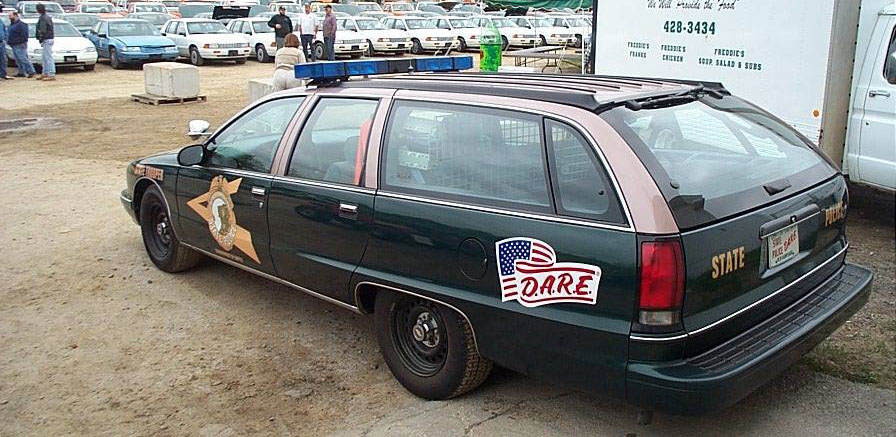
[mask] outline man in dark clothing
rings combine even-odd
[[[7,29],[4,22],[0,19],[0,49],[5,52],[5,49],[7,37]],[[0,59],[0,80],[7,80],[12,78],[7,76],[7,65],[6,59]]]
[[[52,19],[46,12],[45,6],[40,2],[36,7],[36,9],[40,15],[37,23],[36,32],[36,39],[40,42],[42,49],[42,75],[37,78],[39,80],[51,81],[55,80],[55,63],[53,55],[54,31],[54,27]]]
[[[24,77],[33,78],[36,72],[27,54],[28,25],[21,20],[17,12],[9,12],[10,24],[8,31],[7,43],[12,49],[14,59],[18,70],[17,77]]]
[[[289,34],[293,32],[293,26],[290,18],[286,14],[285,7],[281,6],[278,11],[279,11],[278,15],[274,15],[268,22],[268,26],[275,29],[275,41],[278,50],[283,47],[285,37]]]
[[[335,16],[332,12],[332,8],[329,4],[325,6],[325,16],[323,22],[323,34],[327,57],[329,61],[335,61],[335,53],[334,48],[337,26]]]

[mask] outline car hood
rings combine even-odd
[[[209,43],[247,43],[244,39],[234,34],[194,34],[187,37],[192,41],[202,44]]]
[[[392,29],[383,29],[381,30],[372,30],[360,31],[359,34],[365,35],[368,39],[385,38],[408,38],[408,36],[405,32]]]
[[[55,52],[72,51],[80,51],[89,47],[94,49],[94,44],[86,38],[82,37],[54,37],[53,50]],[[41,47],[40,43],[34,38],[29,38],[28,43],[29,49],[35,49]]]
[[[444,29],[417,29],[415,30],[409,30],[408,32],[418,38],[433,37],[453,37],[454,35],[452,32]]]
[[[158,153],[135,161],[136,163],[147,164],[178,166],[177,157],[181,149],[185,146],[175,149]]]
[[[127,46],[147,46],[151,47],[166,46],[175,46],[174,42],[168,38],[160,36],[148,35],[146,36],[131,36],[113,37],[112,39],[116,40]]]
[[[538,33],[543,34],[571,34],[576,33],[572,29],[561,27],[551,26],[553,27],[538,27],[534,30]]]

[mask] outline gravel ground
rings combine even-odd
[[[617,400],[570,391],[498,369],[479,391],[450,402],[423,402],[404,391],[385,368],[373,338],[370,320],[208,259],[188,274],[169,275],[155,269],[145,256],[138,232],[117,201],[127,160],[186,144],[186,121],[205,117],[215,126],[245,104],[246,78],[269,75],[270,65],[202,67],[202,91],[210,97],[207,103],[158,108],[126,101],[128,94],[141,91],[142,74],[137,70],[114,71],[101,64],[95,73],[60,73],[58,82],[43,84],[22,80],[2,84],[5,98],[0,103],[0,243],[4,255],[0,261],[0,435],[322,435],[490,435],[677,434],[892,435],[896,427],[893,358],[894,318],[894,234],[892,197],[854,196],[849,218],[850,260],[872,266],[878,274],[870,304],[800,364],[731,409],[712,417],[686,418],[657,414],[651,426],[636,425],[636,410]],[[27,129],[9,119],[35,118]]]

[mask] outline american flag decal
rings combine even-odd
[[[537,307],[543,305],[557,303],[573,303],[596,304],[601,270],[598,266],[576,263],[556,263],[556,254],[551,246],[542,241],[526,237],[514,237],[496,242],[496,255],[503,302],[516,300],[525,307]]]

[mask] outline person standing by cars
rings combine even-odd
[[[46,12],[45,6],[40,2],[35,8],[40,15],[37,23],[36,32],[36,39],[40,42],[42,49],[42,75],[37,78],[38,80],[51,81],[55,80],[55,63],[53,55],[54,31],[52,18]]]
[[[0,49],[4,49],[2,50],[5,51],[6,42],[7,38],[7,28],[2,20],[0,20]],[[5,80],[12,79],[7,76],[7,63],[4,59],[0,59],[0,79]]]
[[[335,61],[335,54],[334,47],[337,28],[337,22],[335,16],[332,12],[332,8],[328,3],[325,7],[325,16],[323,22],[323,34],[327,59],[330,61]]]
[[[283,48],[285,37],[293,32],[293,26],[290,18],[286,14],[286,9],[281,5],[278,10],[278,14],[273,16],[268,22],[268,26],[275,29],[275,39],[277,50]]]
[[[18,12],[13,11],[9,13],[10,23],[7,33],[7,43],[12,49],[13,55],[18,71],[16,76],[32,78],[36,72],[28,57],[27,53],[28,25],[19,18]]]
[[[303,52],[299,47],[299,39],[295,34],[291,33],[284,38],[284,47],[276,51],[275,58],[275,69],[273,77],[273,91],[279,91],[303,86],[305,81],[295,78],[294,66],[305,62],[306,58]]]
[[[307,3],[304,6],[304,13],[299,15],[299,30],[302,47],[306,58],[315,61],[314,52],[312,48],[312,45],[314,38],[318,31],[316,17],[311,11],[311,5]]]

